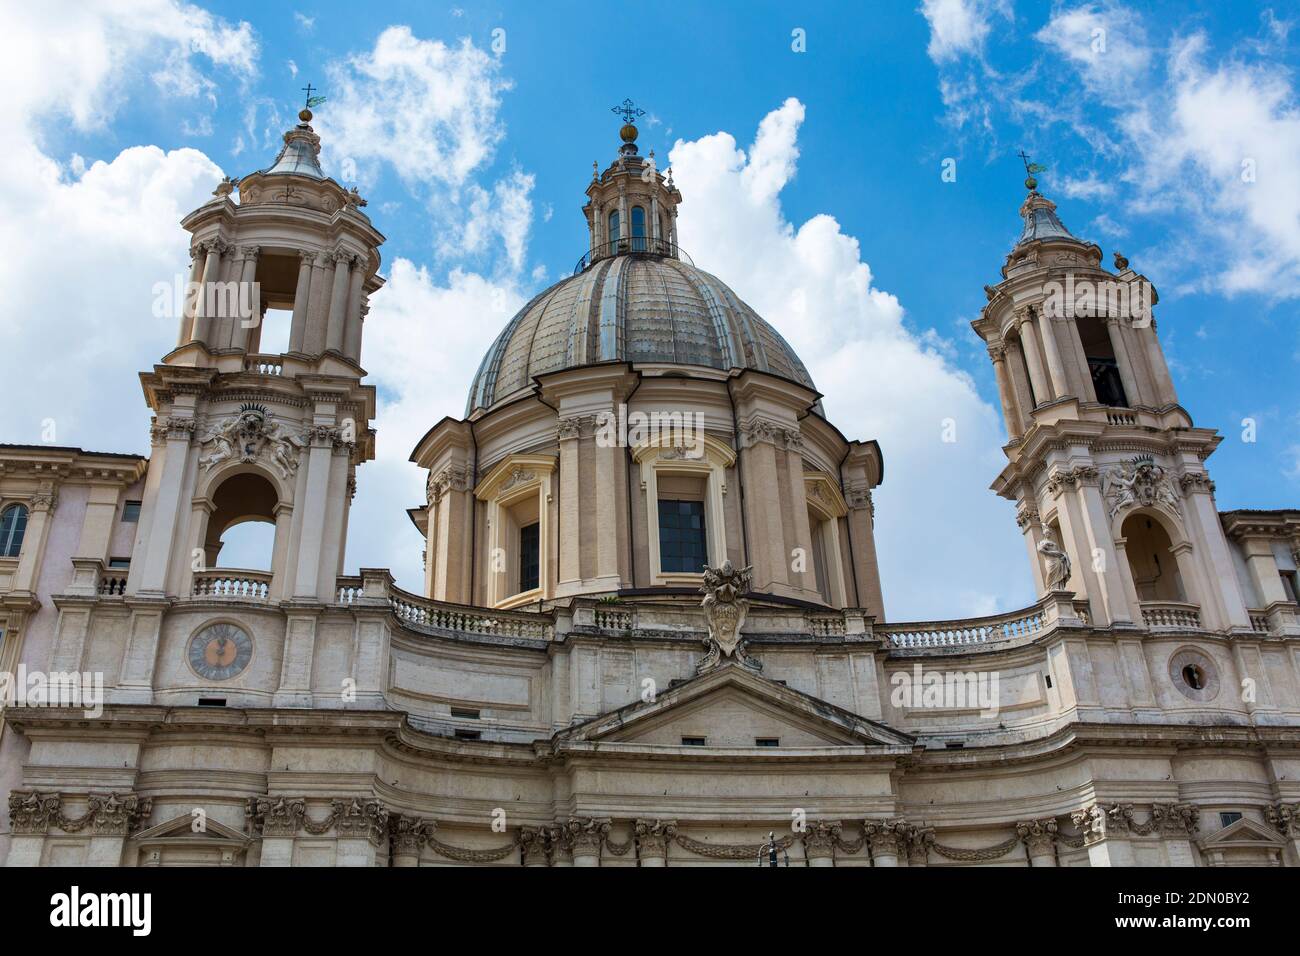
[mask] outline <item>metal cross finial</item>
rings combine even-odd
[[[312,96],[313,90],[319,90],[310,83],[301,90],[306,93],[305,108],[310,109],[324,102],[326,98],[323,96]]]
[[[1021,158],[1026,170],[1027,175],[1032,177],[1036,173],[1046,171],[1047,167],[1041,164],[1032,161],[1026,152],[1022,149],[1017,155]]]
[[[630,98],[626,98],[621,105],[611,108],[611,111],[622,115],[626,123],[631,124],[640,116],[644,115],[645,111],[636,107]]]

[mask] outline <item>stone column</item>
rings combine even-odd
[[[573,865],[577,867],[592,867],[599,866],[602,847],[612,826],[610,819],[574,818],[569,819],[567,826],[571,841]]]
[[[343,349],[345,325],[347,314],[349,275],[350,266],[354,257],[352,253],[341,249],[334,252],[331,257],[334,263],[332,286],[330,297],[325,349],[341,353]]]
[[[1131,577],[1127,558],[1122,541],[1117,542],[1111,535],[1111,523],[1105,502],[1102,497],[1099,477],[1080,483],[1078,494],[1084,514],[1090,548],[1101,549],[1105,564],[1100,576],[1100,587],[1095,595],[1089,594],[1093,624],[1102,625],[1106,624],[1132,626],[1135,622],[1136,595],[1134,591],[1130,603]]]
[[[667,848],[676,833],[677,827],[676,821],[646,820],[635,820],[634,834],[641,867],[665,867],[667,863]]]
[[[1057,867],[1055,848],[1058,831],[1058,826],[1054,818],[1043,818],[1045,819],[1016,823],[1016,831],[1021,841],[1027,848],[1031,867]]]
[[[1195,544],[1210,578],[1207,586],[1215,589],[1217,602],[1223,609],[1225,619],[1217,624],[1223,628],[1244,631],[1251,631],[1245,601],[1214,500],[1212,482],[1183,482],[1184,509],[1191,519],[1188,529],[1189,536],[1200,539]],[[1208,625],[1213,626],[1213,622],[1205,621]],[[1206,610],[1202,607],[1203,619]]]
[[[842,826],[837,822],[816,821],[808,824],[808,828],[802,836],[805,857],[810,867],[834,867],[834,847],[841,836]]]
[[[333,429],[329,426],[312,426],[307,433],[311,444],[305,461],[306,477],[302,501],[294,506],[301,512],[300,539],[295,563],[296,577],[292,593],[295,598],[308,599],[325,598],[317,593],[320,574],[320,565],[324,540],[324,523],[328,506],[329,482],[333,456]]]
[[[222,256],[227,247],[219,239],[205,241],[201,246],[205,253],[205,259],[193,327],[193,339],[208,344],[214,331],[213,321],[216,317],[209,314],[209,286],[220,280],[222,265]]]
[[[789,492],[782,507],[790,512],[790,521],[795,540],[787,543],[785,557],[791,580],[791,585],[809,592],[807,597],[816,600],[820,600],[813,549],[812,533],[809,520],[804,478],[802,451],[803,439],[798,430],[787,430],[784,435],[784,448],[777,453],[784,456]],[[794,571],[791,550],[796,547],[804,549],[804,571]],[[826,562],[826,570],[829,575],[840,556],[836,555],[834,559]],[[833,594],[835,590],[829,581],[825,585],[827,593]]]
[[[233,348],[247,351],[254,322],[260,322],[263,314],[260,304],[260,295],[254,295],[257,268],[260,248],[254,245],[241,247],[239,253],[242,266],[240,277],[239,295],[237,300],[241,310],[246,304],[251,311],[250,315],[237,314],[231,317],[233,325],[231,343]]]
[[[851,581],[855,580],[859,592],[856,599],[859,605],[875,618],[876,624],[885,623],[885,614],[879,580],[878,562],[874,537],[874,506],[868,484],[864,480],[859,483],[845,483],[844,494],[849,509],[846,516],[852,541],[851,559],[854,563],[853,573],[845,576]]]
[[[762,420],[753,420],[742,427],[742,465],[745,505],[749,530],[754,590],[782,592],[789,587],[788,565],[789,559],[780,510],[776,505],[781,500],[776,443],[782,430],[778,425]]]
[[[873,867],[897,867],[899,854],[901,849],[900,842],[902,821],[875,820],[869,818],[863,822],[863,833],[868,845]]]
[[[1001,407],[1009,437],[1014,439],[1023,436],[1023,428],[1006,364],[1006,348],[999,346],[989,346],[988,353],[993,363]]]
[[[56,794],[43,794],[31,791],[13,790],[8,798],[11,837],[6,867],[32,867],[41,865],[46,835],[50,826],[58,823],[61,815],[61,798]]]
[[[380,864],[381,859],[379,851],[387,846],[389,814],[381,800],[351,798],[332,801],[334,826],[337,834],[336,866],[373,867]]]
[[[290,333],[289,352],[299,353],[304,352],[309,312],[313,264],[316,255],[314,251],[303,250],[299,252],[300,265],[294,300]]]
[[[1087,850],[1091,867],[1114,867],[1134,865],[1134,858],[1128,838],[1133,816],[1133,805],[1114,804],[1104,809],[1097,804],[1071,814],[1071,821],[1082,833],[1084,845]]]
[[[627,487],[624,475],[626,456],[622,448],[614,444],[603,446],[598,438],[591,443],[595,457],[595,495],[593,503],[596,545],[596,572],[599,586],[617,589],[621,584],[619,569],[619,532],[621,524],[626,522],[626,507],[619,508],[619,491]]]
[[[178,348],[188,343],[193,337],[193,329],[195,310],[202,294],[200,285],[205,258],[200,247],[191,249],[191,267],[187,287],[184,294],[179,326],[177,346]]]
[[[1037,332],[1032,313],[1027,309],[1017,313],[1024,355],[1026,360],[1033,392],[1033,407],[1047,403],[1055,397],[1042,363]]]
[[[579,527],[582,520],[579,459],[582,422],[577,418],[567,418],[559,423],[557,434],[559,445],[559,514],[558,523],[560,531],[558,589],[565,594],[565,589],[580,586],[581,580]]]
[[[246,814],[262,835],[260,867],[287,867],[292,865],[294,841],[306,815],[306,799],[271,796],[250,799]]]
[[[933,828],[921,828],[910,824],[905,826],[902,843],[905,848],[907,859],[907,866],[912,867],[920,867],[928,865],[929,850],[935,841],[935,833]]]
[[[1154,379],[1154,383],[1157,393],[1156,402],[1161,405],[1177,403],[1176,390],[1157,336],[1155,319],[1151,319],[1143,328],[1134,328],[1138,338],[1144,348]]]
[[[1300,861],[1300,803],[1293,804],[1277,803],[1266,808],[1266,816],[1280,834],[1288,840],[1291,859],[1287,862],[1293,865]]]
[[[1019,431],[1022,436],[1032,422],[1031,412],[1034,406],[1028,379],[1027,364],[1020,341],[1012,340],[1007,342],[1005,347],[1008,365],[1008,371],[1018,415]]]
[[[318,356],[325,348],[327,336],[327,307],[329,295],[329,279],[327,270],[330,260],[329,255],[323,251],[315,254],[312,261],[310,287],[303,345],[303,351],[310,356]]]
[[[359,364],[362,339],[362,324],[365,306],[364,296],[365,260],[361,257],[356,257],[350,275],[350,286],[348,297],[343,351],[346,357]]]
[[[34,595],[37,588],[37,578],[44,554],[47,534],[58,499],[53,485],[45,485],[28,499],[28,518],[17,568],[10,584],[10,591]]]
[[[107,796],[90,795],[88,812],[92,834],[87,855],[87,866],[121,867],[125,842],[129,834],[148,818],[152,810],[152,798],[139,798],[134,794],[124,794],[111,793]]]
[[[1062,397],[1068,395],[1070,391],[1058,340],[1056,327],[1053,323],[1053,319],[1046,314],[1045,310],[1033,309],[1036,314],[1046,359],[1048,373],[1054,397]],[[1057,323],[1063,323],[1070,320],[1060,319]]]
[[[519,839],[523,860],[523,866],[528,867],[549,867],[550,837],[550,831],[544,827],[525,826],[520,829]]]
[[[1165,842],[1166,855],[1170,866],[1185,867],[1196,866],[1191,840],[1199,825],[1199,808],[1189,803],[1179,804],[1159,804],[1152,807],[1152,818],[1157,820]]]
[[[142,556],[144,568],[139,580],[138,590],[141,594],[162,596],[166,593],[167,580],[181,501],[189,495],[183,495],[183,485],[195,423],[192,418],[180,419],[172,418],[154,425],[154,439],[165,437],[162,450],[161,473],[146,546]],[[151,469],[156,466],[156,461],[150,461]]]
[[[1108,316],[1103,319],[1117,361],[1118,369],[1129,407],[1141,403],[1142,398],[1121,325],[1121,319],[1114,316]]]

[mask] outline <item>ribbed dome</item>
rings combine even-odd
[[[676,258],[635,254],[601,258],[583,272],[560,282],[536,296],[509,323],[486,354],[471,386],[466,415],[530,386],[536,375],[608,361],[693,365],[725,370],[744,368],[765,371],[814,388],[805,367],[780,334],[719,279]]]

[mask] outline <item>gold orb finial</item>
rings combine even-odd
[[[620,137],[626,143],[633,143],[637,138],[638,134],[638,130],[636,126],[630,123],[627,123],[620,128]]]

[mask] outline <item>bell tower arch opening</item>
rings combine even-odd
[[[1149,512],[1137,512],[1124,519],[1121,530],[1132,578],[1140,602],[1161,601],[1187,602],[1188,594],[1182,578],[1171,538],[1161,521]]]

